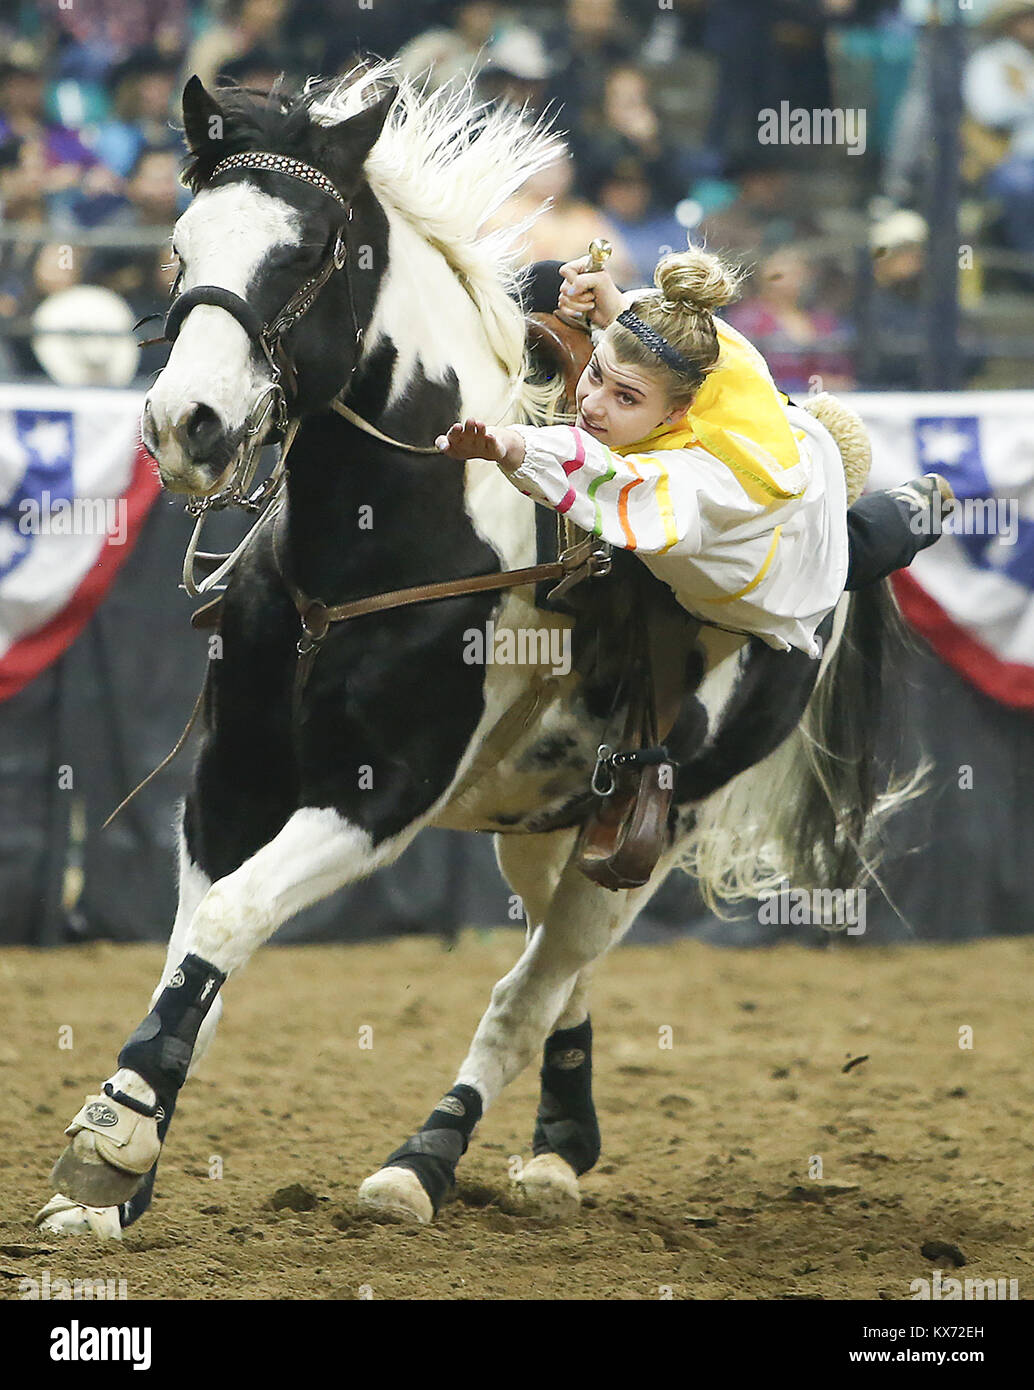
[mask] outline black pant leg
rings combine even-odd
[[[845,590],[850,591],[878,581],[898,569],[908,566],[920,549],[930,542],[930,536],[914,532],[909,524],[915,513],[906,500],[877,492],[862,497],[848,509],[849,567]]]

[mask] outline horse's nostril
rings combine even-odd
[[[185,451],[193,458],[202,458],[210,454],[222,435],[222,423],[214,410],[206,405],[198,403],[186,416],[181,426],[182,435]]]

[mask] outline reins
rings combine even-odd
[[[329,605],[304,593],[291,578],[284,551],[285,512],[279,511],[273,521],[273,550],[278,569],[298,612],[303,632],[296,646],[298,653],[292,699],[292,716],[297,719],[305,689],[321,645],[334,625],[374,613],[381,613],[416,604],[479,593],[498,591],[554,579],[558,582],[549,597],[558,596],[585,578],[601,576],[609,572],[612,563],[609,544],[591,536],[565,550],[556,561],[532,566],[429,583],[380,593],[336,605]]]

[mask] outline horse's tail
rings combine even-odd
[[[885,847],[883,831],[890,816],[925,789],[928,767],[925,761],[904,776],[891,769],[882,791],[876,744],[881,731],[887,748],[899,751],[901,730],[895,709],[885,710],[884,683],[911,643],[887,580],[844,596],[817,685],[799,725],[777,750],[695,808],[695,824],[679,863],[698,878],[703,896],[711,908],[721,914],[721,901],[747,900],[785,885],[806,890],[854,888],[865,876],[874,877]]]

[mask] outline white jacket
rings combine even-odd
[[[817,659],[822,654],[814,630],[841,597],[848,570],[847,503],[843,461],[827,429],[799,407],[784,407],[799,449],[799,465],[793,468],[793,498],[755,501],[729,466],[700,446],[651,451],[647,440],[641,453],[614,453],[587,432],[570,426],[513,426],[525,440],[525,462],[506,476],[524,494],[569,516],[579,526],[620,547],[634,550],[688,611],[719,626],[758,635],[776,649],[799,648]]]

